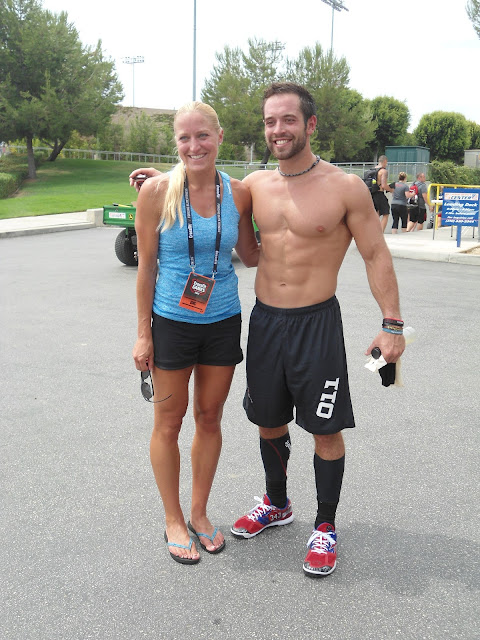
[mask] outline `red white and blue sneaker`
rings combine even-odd
[[[258,534],[268,527],[284,525],[292,522],[294,518],[292,511],[292,506],[291,502],[288,498],[285,508],[281,509],[271,504],[270,500],[266,494],[262,500],[255,495],[255,499],[260,502],[247,514],[236,521],[231,529],[231,533],[237,537],[250,538]]]
[[[311,577],[322,577],[330,574],[335,570],[336,564],[336,550],[337,538],[335,528],[329,523],[324,522],[315,529],[309,539],[307,544],[308,550],[303,566],[304,572]]]

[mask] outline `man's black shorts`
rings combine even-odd
[[[378,213],[381,216],[385,215],[389,215],[390,211],[388,200],[383,191],[379,191],[371,195],[372,197],[375,209]]]
[[[409,216],[410,222],[414,223],[423,224],[426,219],[426,208],[422,208],[418,207],[413,207],[408,209]]]
[[[153,313],[152,332],[154,347],[154,363],[157,368],[168,370],[178,370],[197,364],[216,366],[234,366],[243,360],[243,355],[240,345],[241,323],[241,315],[239,314],[218,322],[206,324],[197,324],[177,321],[165,318]]]
[[[271,307],[257,301],[251,315],[247,353],[247,389],[244,400],[244,407],[250,421],[262,427],[275,428],[292,421],[294,406],[296,410],[296,423],[312,434],[331,434],[355,426],[350,396],[340,308],[336,296],[326,301],[309,307],[286,309]]]

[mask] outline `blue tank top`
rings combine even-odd
[[[238,225],[240,216],[233,199],[230,177],[225,172],[219,172],[223,183],[223,192],[221,210],[222,231],[217,273],[213,290],[205,312],[201,314],[179,306],[179,302],[191,271],[188,250],[188,240],[184,199],[182,199],[182,208],[184,223],[181,228],[178,218],[172,227],[159,235],[159,247],[158,251],[159,271],[154,294],[153,310],[156,314],[169,319],[197,324],[206,324],[220,321],[238,314],[241,310],[238,292],[238,279],[233,267],[231,257],[238,238]],[[212,277],[217,226],[216,214],[209,218],[201,217],[192,207],[192,213],[195,253],[196,273],[209,277]]]

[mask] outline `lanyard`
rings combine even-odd
[[[185,172],[184,187],[184,195],[187,223],[189,254],[190,265],[193,273],[195,270],[195,256],[194,245],[193,222],[192,218],[187,176]],[[216,204],[216,212],[217,224],[215,248],[213,267],[212,278],[214,279],[217,272],[222,227],[221,222],[221,208],[220,183],[218,171],[216,171],[215,182]]]

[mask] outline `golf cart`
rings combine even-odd
[[[112,204],[103,206],[103,224],[108,226],[124,227],[117,236],[115,242],[115,253],[120,262],[128,266],[138,266],[137,243],[137,238],[135,228],[135,218],[136,208],[132,205],[128,205]]]

